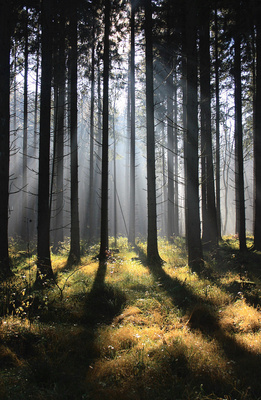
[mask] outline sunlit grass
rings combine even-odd
[[[249,263],[243,266],[249,272],[242,274],[239,262],[237,238],[226,238],[226,242],[220,247],[220,254],[207,254],[205,269],[201,275],[192,273],[188,267],[184,240],[176,238],[173,244],[162,238],[159,242],[160,255],[165,262],[161,270],[153,270],[144,261],[146,242],[139,240],[136,248],[129,246],[127,238],[118,238],[116,250],[111,239],[112,251],[104,270],[97,259],[98,245],[90,247],[82,257],[81,264],[74,267],[67,267],[68,246],[64,245],[60,255],[52,255],[52,265],[56,278],[56,283],[42,292],[33,290],[33,279],[35,272],[35,254],[23,253],[18,254],[13,248],[17,277],[2,286],[0,294],[3,302],[0,330],[0,381],[0,399],[59,399],[63,398],[82,399],[142,399],[146,400],[193,399],[203,400],[233,399],[250,400],[258,397],[260,382],[255,376],[261,352],[261,335],[260,290],[259,276]],[[24,394],[17,397],[17,392]],[[255,298],[255,306],[251,301]]]

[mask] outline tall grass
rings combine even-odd
[[[129,246],[126,238],[118,238],[118,249],[112,249],[110,258],[106,264],[100,264],[96,258],[97,246],[89,248],[80,265],[71,270],[66,267],[67,250],[66,243],[61,253],[51,257],[57,283],[43,291],[36,291],[33,286],[35,274],[35,256],[32,252],[20,251],[17,243],[13,241],[11,250],[16,277],[1,284],[0,357],[0,399],[51,399],[120,399],[164,400],[171,399],[245,399],[261,399],[261,383],[259,377],[261,349],[260,276],[259,269],[261,255],[255,252],[243,257],[239,252],[237,238],[227,237],[216,252],[205,254],[205,268],[200,275],[191,272],[188,267],[184,240],[177,238],[172,244],[161,238],[159,245],[161,257],[166,261],[161,269],[153,269],[145,263],[146,244],[140,240],[135,248]]]

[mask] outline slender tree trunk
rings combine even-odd
[[[216,5],[215,14],[215,88],[216,110],[216,203],[217,221],[217,225],[218,239],[221,239],[221,211],[220,188],[220,120],[220,96],[219,92],[220,88],[219,77],[219,69],[220,63],[219,59],[218,42],[218,24],[217,7]]]
[[[0,68],[0,120],[0,146],[1,150],[0,155],[0,180],[1,184],[0,199],[0,213],[1,229],[0,252],[0,280],[7,278],[11,273],[9,260],[8,243],[8,212],[9,178],[9,136],[10,106],[9,102],[10,90],[10,24],[11,20],[10,15],[11,10],[9,0],[4,0],[0,2]]]
[[[130,71],[130,106],[131,110],[130,123],[130,214],[129,237],[129,242],[134,245],[135,241],[135,11],[134,0],[131,0],[131,38]]]
[[[174,135],[173,140],[174,162],[174,234],[175,236],[179,236],[179,181],[178,160],[178,132],[177,125],[178,121],[177,120],[178,113],[177,100],[178,102],[177,95],[177,70],[176,59],[174,59],[175,64],[174,65],[174,120]]]
[[[243,141],[242,114],[242,99],[241,76],[241,46],[240,35],[236,33],[235,40],[235,57],[234,61],[235,83],[235,172],[236,194],[236,232],[239,236],[240,248],[241,252],[246,250],[245,216],[244,182],[243,157]]]
[[[152,30],[152,11],[151,0],[145,0],[145,29],[146,51],[146,112],[147,134],[147,188],[148,222],[147,253],[147,260],[149,264],[157,266],[162,265],[162,260],[159,255],[158,251],[157,230],[157,220],[156,197],[156,184],[155,161],[155,142],[154,119],[154,104],[153,81],[153,53]]]
[[[173,154],[174,148],[173,125],[174,116],[173,111],[173,96],[174,92],[173,71],[173,63],[169,67],[168,74],[167,83],[166,81],[167,87],[167,129],[168,151],[167,155],[168,171],[168,218],[167,235],[168,239],[173,241],[174,227],[174,159]]]
[[[68,259],[68,264],[76,264],[80,262],[80,234],[79,221],[78,176],[78,150],[77,127],[77,6],[72,4],[70,19],[70,42],[71,46],[70,53],[69,69],[70,77],[69,79],[70,83],[70,134],[71,156],[70,176],[71,178],[71,234],[70,251]]]
[[[55,167],[54,171],[56,199],[55,198],[54,223],[55,225],[54,234],[53,253],[58,252],[60,245],[64,240],[64,231],[63,227],[64,223],[63,219],[64,199],[64,192],[63,188],[64,176],[64,130],[65,108],[65,82],[66,78],[65,69],[65,40],[62,28],[58,33],[58,43],[57,66],[56,74],[57,96],[55,116],[55,145],[54,157]],[[65,26],[65,19],[62,14],[58,26],[63,27]]]
[[[37,262],[37,274],[36,281],[43,284],[45,281],[53,278],[53,273],[51,265],[50,250],[50,220],[49,197],[49,176],[50,170],[49,166],[50,156],[50,121],[51,99],[52,60],[52,31],[51,0],[42,1],[42,65],[41,90],[40,113],[40,133],[39,156],[39,170],[38,193],[38,225],[37,248],[38,257]]]
[[[88,234],[88,239],[90,242],[92,237],[94,228],[93,229],[94,221],[94,95],[95,73],[95,36],[94,25],[93,27],[93,37],[92,52],[91,75],[91,100],[90,117],[90,164],[89,171],[90,169],[89,184],[89,213]]]
[[[187,230],[188,260],[189,267],[194,271],[199,272],[202,266],[203,258],[200,234],[199,197],[198,168],[198,118],[197,95],[197,51],[196,44],[197,34],[195,17],[196,13],[195,2],[192,0],[187,3],[186,39],[187,61],[187,107],[186,111],[187,115],[187,128],[186,165],[187,177],[186,184],[187,224],[186,222]]]
[[[22,198],[23,198],[22,204],[23,210],[22,208],[21,231],[21,238],[25,241],[30,239],[27,234],[28,214],[28,198],[27,194],[28,190],[27,184],[28,184],[27,172],[28,150],[28,8],[26,7],[25,27],[24,64],[24,106],[23,111],[24,115],[23,126],[23,156],[22,154],[23,162],[23,167],[22,186],[23,194]]]
[[[255,193],[254,216],[254,248],[259,251],[261,250],[261,116],[260,112],[257,111],[261,109],[261,9],[260,4],[256,2],[257,27],[256,46],[256,55],[257,59],[256,72],[256,88],[254,110],[255,108],[254,129],[254,183]]]
[[[212,150],[211,117],[211,99],[210,76],[210,52],[209,29],[209,7],[207,3],[201,10],[200,39],[200,96],[201,118],[201,156],[202,178],[201,187],[202,191],[203,243],[209,247],[216,246],[218,240],[216,211],[215,204],[214,181],[213,159]]]
[[[108,238],[108,162],[109,128],[109,69],[110,63],[109,52],[110,20],[111,0],[105,0],[105,17],[104,24],[105,22],[104,43],[104,56],[103,85],[103,129],[102,152],[102,171],[101,214],[101,230],[100,235],[101,239],[100,246],[100,259],[103,260],[107,259],[109,243]]]

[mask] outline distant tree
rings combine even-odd
[[[102,114],[103,118],[102,127],[102,175],[101,198],[101,220],[100,243],[100,252],[99,256],[101,260],[105,260],[108,255],[109,246],[108,233],[108,165],[109,157],[108,159],[109,143],[109,81],[110,59],[110,28],[111,0],[105,0],[104,23],[104,44],[103,67],[103,109]]]
[[[70,135],[71,157],[70,173],[71,193],[71,227],[70,250],[68,260],[68,264],[77,264],[80,260],[80,234],[79,221],[78,176],[78,150],[77,127],[77,49],[77,3],[73,3],[69,9],[70,13],[69,17],[70,21],[69,34],[70,38],[69,40],[70,44],[69,59],[69,69],[70,101],[69,100],[70,108]]]
[[[199,191],[198,168],[198,111],[197,88],[197,50],[196,46],[197,38],[197,21],[196,17],[197,13],[196,3],[192,0],[188,0],[186,12],[186,49],[187,63],[186,86],[186,122],[187,126],[186,143],[186,216],[187,220],[186,225],[187,230],[186,234],[187,238],[188,254],[188,264],[193,271],[199,272],[203,262],[203,258],[201,241],[200,228],[199,205]]]
[[[4,0],[0,2],[0,68],[0,150],[0,180],[1,184],[0,199],[0,213],[1,229],[0,252],[0,280],[4,279],[11,274],[9,259],[8,244],[8,212],[9,178],[9,120],[10,108],[9,104],[10,84],[10,26],[11,20],[10,16],[11,10],[11,5],[9,0]]]
[[[52,61],[52,0],[46,0],[42,2],[41,17],[42,32],[41,41],[42,55],[41,68],[42,72],[41,79],[40,121],[39,165],[38,196],[38,224],[37,247],[37,272],[36,283],[44,283],[46,280],[53,279],[53,273],[51,265],[50,250],[50,211],[49,204],[50,170],[49,166],[50,162],[50,124],[51,102]]]
[[[147,257],[148,263],[157,266],[163,263],[158,251],[157,228],[156,181],[155,166],[155,142],[154,119],[154,106],[153,83],[153,51],[152,28],[152,9],[151,0],[144,0],[145,4],[145,37],[146,45],[145,43],[146,63],[146,113],[147,135],[147,195],[148,219],[147,250]]]

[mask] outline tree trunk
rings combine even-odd
[[[198,173],[198,127],[197,86],[197,51],[196,44],[197,34],[195,17],[196,13],[196,8],[193,0],[187,3],[186,37],[187,63],[187,77],[186,86],[187,107],[186,112],[187,120],[186,171],[187,175],[186,184],[186,190],[187,220],[186,224],[187,230],[188,262],[190,268],[194,271],[199,272],[202,266],[203,260],[202,249],[200,235],[199,200]]]
[[[101,260],[105,260],[108,255],[108,249],[109,245],[108,240],[108,161],[109,119],[109,71],[110,63],[109,52],[110,20],[110,16],[111,4],[110,0],[105,0],[105,17],[104,24],[105,22],[104,43],[104,56],[103,85],[103,128],[102,149],[102,177],[101,200],[101,225],[100,240],[101,238],[100,247],[100,254],[99,256]]]
[[[220,63],[219,61],[218,40],[218,25],[217,6],[215,12],[215,88],[216,110],[216,201],[217,223],[217,227],[218,239],[221,239],[221,211],[220,188],[220,120],[220,102],[219,85],[220,87],[219,80],[219,67]]]
[[[200,39],[200,96],[201,118],[201,154],[202,180],[201,184],[202,194],[202,212],[203,240],[204,245],[210,248],[217,245],[218,238],[217,229],[217,223],[215,203],[214,182],[213,157],[212,152],[211,116],[211,98],[210,75],[210,52],[209,29],[209,9],[207,3],[201,10]]]
[[[153,83],[153,53],[152,30],[152,11],[151,0],[145,0],[145,29],[146,51],[146,112],[147,134],[147,195],[148,217],[148,228],[147,247],[147,260],[149,264],[157,266],[162,265],[162,260],[159,255],[158,251],[157,230],[156,190],[155,158],[155,142],[154,119],[154,106]]]
[[[27,174],[28,142],[28,9],[26,6],[25,14],[26,12],[25,21],[25,29],[24,60],[24,99],[23,118],[24,116],[23,125],[23,152],[22,156],[23,162],[22,190],[23,195],[22,196],[23,201],[22,202],[22,207],[21,230],[21,237],[23,241],[29,240],[27,229],[28,221],[28,198],[27,194],[28,190],[27,184],[28,184]]]
[[[72,4],[70,19],[70,41],[71,47],[69,57],[69,65],[70,97],[70,135],[71,157],[70,173],[71,183],[71,234],[70,251],[68,259],[68,264],[78,264],[80,261],[80,240],[79,217],[78,190],[78,150],[77,127],[77,6]]]
[[[173,241],[174,227],[174,159],[173,154],[174,148],[173,125],[174,120],[173,107],[174,84],[173,79],[173,63],[171,62],[168,69],[168,77],[166,82],[167,86],[167,129],[168,151],[167,155],[168,173],[168,220],[167,235],[168,239]],[[172,56],[170,60],[173,60]]]
[[[130,113],[131,111],[130,120],[130,212],[129,235],[129,241],[131,244],[135,244],[135,11],[134,0],[131,0],[131,43],[130,66]]]
[[[9,130],[10,108],[9,102],[10,90],[10,27],[9,25],[11,21],[10,16],[10,4],[9,0],[3,0],[0,4],[0,74],[0,125],[0,146],[1,150],[0,155],[0,180],[1,184],[0,199],[0,213],[1,229],[0,252],[0,280],[4,279],[11,275],[9,260],[8,245],[8,211],[9,177]]]
[[[90,172],[89,181],[89,212],[88,231],[87,229],[88,235],[88,240],[91,241],[94,229],[93,227],[94,223],[94,95],[95,73],[95,36],[94,25],[93,28],[93,38],[92,51],[91,74],[91,98],[90,103],[91,101],[90,114],[90,159],[89,168]]]
[[[242,141],[243,139],[242,116],[242,99],[241,76],[241,48],[240,34],[235,34],[235,56],[234,63],[235,85],[235,173],[236,195],[236,232],[239,236],[240,248],[241,252],[246,250],[245,216],[244,182],[243,159],[243,145]]]
[[[256,67],[256,88],[254,108],[255,109],[254,128],[254,185],[255,193],[254,216],[254,248],[259,251],[261,250],[261,115],[259,111],[261,108],[261,8],[260,4],[257,4],[256,17],[257,24],[256,49],[257,64]]]
[[[36,281],[43,284],[45,281],[53,278],[53,273],[51,265],[50,252],[50,220],[49,197],[49,180],[50,142],[50,121],[51,99],[52,60],[52,31],[51,0],[46,0],[42,5],[42,66],[41,89],[40,114],[40,133],[39,156],[39,170],[38,193],[38,225],[37,248],[38,255],[37,264],[37,274]]]

